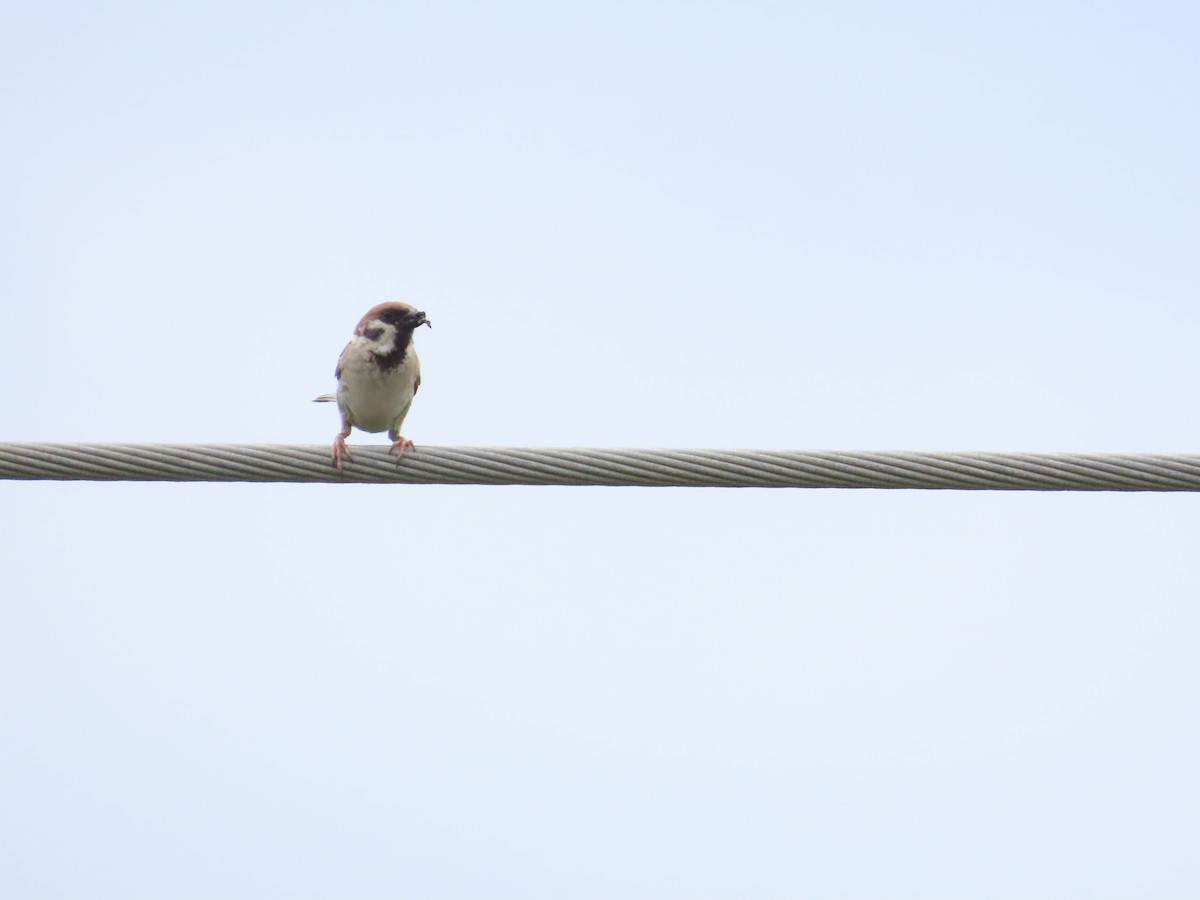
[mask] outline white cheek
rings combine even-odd
[[[376,320],[370,323],[364,330],[363,341],[366,346],[370,350],[384,355],[395,347],[396,329],[393,325]],[[379,333],[379,336],[373,339],[367,336],[368,333],[373,334]]]

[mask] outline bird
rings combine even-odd
[[[421,383],[420,364],[413,343],[414,330],[423,325],[432,326],[425,313],[405,303],[384,302],[370,308],[358,322],[352,338],[341,353],[334,373],[338,383],[337,392],[314,397],[314,402],[337,402],[343,426],[332,444],[332,463],[341,472],[345,461],[354,461],[345,441],[354,426],[368,433],[386,432],[393,443],[389,451],[397,456],[397,463],[414,444],[402,436],[400,430]]]

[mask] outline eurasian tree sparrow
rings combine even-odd
[[[324,394],[315,398],[314,402],[337,402],[341,417],[342,429],[335,437],[332,448],[333,464],[341,471],[344,459],[353,460],[345,442],[353,426],[371,434],[386,431],[393,442],[390,452],[400,457],[414,444],[401,436],[400,430],[421,382],[419,361],[413,343],[413,331],[421,325],[431,325],[424,312],[400,302],[384,302],[368,310],[355,329],[354,336],[341,353],[335,372],[338,383],[337,394]]]

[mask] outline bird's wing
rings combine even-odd
[[[353,341],[348,343],[339,356],[339,360],[335,369],[335,378],[340,380],[343,366],[343,362],[353,343]]]

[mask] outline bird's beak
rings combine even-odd
[[[424,325],[428,326],[432,328],[431,322],[426,318],[425,313],[421,312],[420,314],[419,312],[420,320],[417,327],[420,327],[420,325]]]

